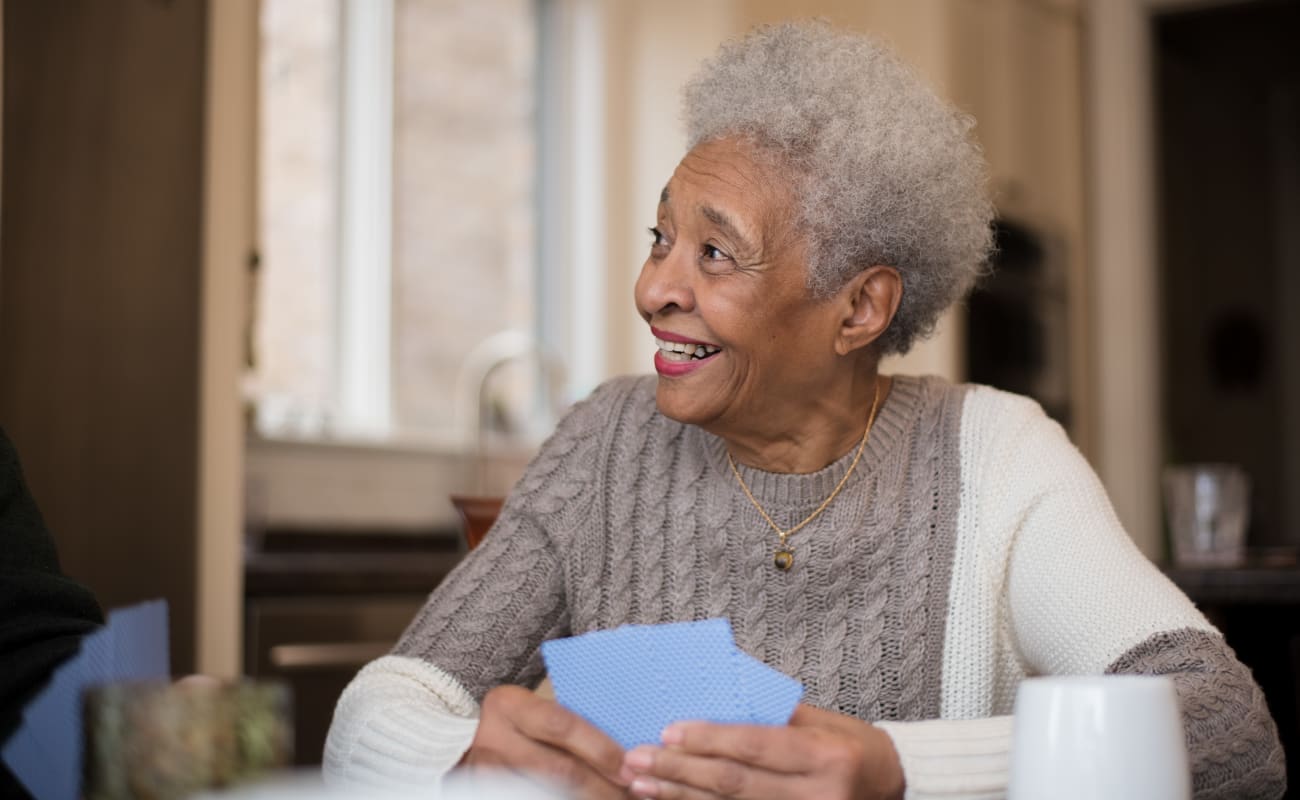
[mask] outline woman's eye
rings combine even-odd
[[[667,245],[667,241],[662,232],[656,227],[650,227],[648,230],[652,237],[651,247],[661,247]]]
[[[729,256],[714,245],[706,244],[702,248],[701,253],[706,260],[728,260]]]

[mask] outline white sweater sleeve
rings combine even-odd
[[[1101,674],[1125,654],[1157,634],[1188,629],[1218,633],[1193,604],[1133,543],[1114,511],[1098,477],[1056,423],[1035,409],[1013,434],[1014,457],[1005,458],[1001,470],[1015,482],[1019,496],[1013,506],[1014,517],[1002,520],[1016,532],[1007,552],[1006,621],[1019,655],[1030,674]]]
[[[880,722],[875,724],[890,736],[898,753],[905,778],[907,800],[991,800],[1004,797],[1008,783],[1008,768],[1012,727],[1012,716],[998,716],[981,719],[965,720],[932,720],[909,722]]]
[[[325,747],[323,771],[326,780],[334,785],[371,789],[382,788],[420,791],[433,798],[439,795],[442,779],[467,751],[477,730],[479,707],[470,694],[449,674],[417,658],[389,655],[367,665],[349,685],[339,700]]]
[[[949,602],[942,676],[942,720],[877,723],[891,736],[903,766],[909,800],[1003,798],[1008,780],[1012,719],[1008,714],[1016,683],[1026,675],[1102,673],[1122,655],[1159,632],[1182,629],[1214,630],[1186,597],[1133,545],[1114,513],[1101,483],[1061,428],[1028,399],[977,386],[964,402],[961,446],[962,492]]]

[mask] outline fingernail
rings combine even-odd
[[[653,756],[649,751],[640,749],[634,749],[626,754],[624,760],[625,766],[638,771],[644,771],[649,769],[653,763]]]
[[[681,744],[684,739],[684,731],[679,725],[670,725],[663,730],[661,734],[661,741],[666,745],[676,745]]]
[[[639,797],[653,798],[657,795],[658,787],[657,782],[652,779],[644,777],[638,777],[629,787],[632,793]]]
[[[634,772],[626,763],[622,765],[618,774],[618,779],[621,785],[628,786],[635,778],[637,773]]]

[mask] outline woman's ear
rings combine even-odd
[[[848,355],[875,342],[887,329],[898,309],[902,295],[901,275],[895,267],[877,265],[868,268],[857,275],[837,293],[837,301],[845,310],[835,341],[836,352],[840,355]]]

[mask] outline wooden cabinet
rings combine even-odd
[[[463,545],[459,532],[452,530],[413,534],[283,531],[250,538],[247,548],[244,617],[244,672],[252,677],[279,679],[292,689],[296,764],[319,765],[336,702],[346,685],[366,663],[389,652],[430,593],[461,558]]]

